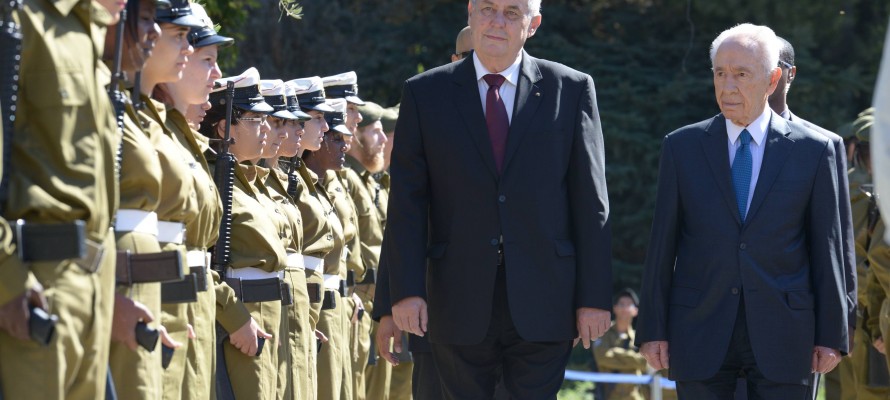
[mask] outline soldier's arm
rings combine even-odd
[[[865,334],[869,337],[871,342],[881,337],[880,324],[879,319],[881,306],[886,295],[875,274],[874,268],[869,268],[866,277],[866,301],[867,319],[865,322]]]
[[[211,271],[214,283],[214,289],[216,296],[216,319],[223,327],[228,332],[234,332],[243,326],[250,320],[251,316],[245,305],[236,297],[233,289],[222,281],[217,271]]]

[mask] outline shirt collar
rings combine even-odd
[[[499,74],[505,77],[506,81],[516,86],[518,81],[519,68],[522,58],[522,52],[520,51],[513,63],[503,71],[502,70]],[[491,73],[482,63],[475,51],[474,51],[472,55],[476,73],[477,81],[482,80],[485,75]]]
[[[735,145],[743,129],[747,129],[756,145],[761,145],[763,142],[767,132],[772,111],[766,104],[761,115],[746,127],[738,126],[728,119],[726,121],[727,134],[732,144]]]

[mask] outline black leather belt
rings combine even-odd
[[[310,303],[318,303],[322,301],[322,296],[321,285],[318,283],[307,283],[307,290]]]
[[[282,301],[282,305],[287,305],[292,304],[292,298],[290,292],[290,286],[278,278],[271,278],[252,280],[246,280],[238,278],[226,278],[225,280],[228,285],[232,287],[236,295],[242,302],[246,303],[272,301]]]
[[[376,284],[377,271],[376,268],[371,268],[366,271],[364,278],[361,282],[358,282],[358,285]]]
[[[206,267],[200,266],[192,266],[189,270],[191,275],[195,277],[196,284],[198,292],[205,292],[208,288]]]
[[[189,273],[182,280],[174,282],[162,283],[161,288],[161,299],[164,304],[188,303],[197,301],[198,286],[195,274]]]
[[[354,287],[356,284],[355,272],[352,270],[348,270],[346,280],[345,278],[346,286],[349,288]]]
[[[341,280],[339,285],[339,289],[337,290],[342,298],[343,297],[348,297],[349,295],[348,290],[349,286],[348,286],[346,281],[345,280]]]
[[[104,251],[102,245],[86,237],[86,223],[80,219],[69,223],[49,224],[29,223],[20,219],[15,223],[14,232],[18,256],[23,262],[31,263],[36,262],[51,262],[71,259],[86,272],[93,273],[99,269]]]
[[[337,298],[339,294],[338,291],[330,290],[326,290],[324,293],[324,297],[322,305],[322,310],[331,310],[336,309],[337,305]]]
[[[181,264],[181,257],[179,251],[172,251],[144,254],[133,254],[128,251],[117,251],[116,274],[116,283],[122,285],[130,285],[137,283],[169,282],[182,280],[184,276]]]

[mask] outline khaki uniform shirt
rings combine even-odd
[[[865,261],[866,257],[866,253],[865,242],[868,234],[865,229],[867,225],[869,201],[868,197],[860,188],[862,184],[870,183],[870,178],[866,172],[856,168],[851,168],[848,174],[850,185],[850,196],[851,202],[852,224],[854,235],[854,246],[856,258],[857,272],[857,282],[861,283],[857,287],[857,296],[861,313],[866,303],[866,284],[862,284],[862,282],[867,282]]]
[[[267,184],[270,180],[274,182],[275,178],[271,176],[272,172],[269,168],[254,166],[257,176],[253,181],[254,189],[263,196],[258,196],[258,200],[262,204],[279,233],[279,242],[285,250],[285,258],[282,263],[281,270],[285,269],[287,250],[296,251],[299,247],[296,246],[297,240],[295,237],[295,225],[290,221],[289,216],[282,205],[273,199],[274,191]]]
[[[290,196],[287,192],[288,177],[286,172],[280,170],[277,166],[273,166],[265,182],[272,200],[276,202],[290,227],[292,239],[287,245],[288,252],[301,253],[303,246],[303,228],[302,217],[300,211]]]
[[[332,203],[335,213],[341,224],[343,235],[343,242],[344,252],[341,256],[340,266],[338,269],[341,279],[346,279],[347,275],[347,271],[352,270],[356,276],[361,276],[365,273],[361,262],[359,244],[357,237],[358,229],[354,207],[341,178],[337,172],[330,170],[325,173],[322,184],[325,188]],[[326,258],[325,263],[329,261]],[[326,266],[326,274],[328,274]]]
[[[366,269],[375,268],[379,265],[380,254],[383,237],[383,226],[380,218],[378,205],[374,201],[376,196],[379,192],[379,184],[360,164],[350,157],[346,158],[351,161],[350,168],[346,169],[344,174],[348,184],[347,189],[357,215],[360,246],[362,262]],[[356,279],[360,281],[364,278],[357,274]]]
[[[110,82],[110,73],[101,61],[106,29],[112,18],[101,6],[88,0],[26,0],[23,10],[14,12],[13,18],[21,28],[23,37],[20,67],[18,100],[10,163],[15,169],[9,173],[8,197],[4,212],[6,220],[24,219],[35,223],[63,223],[78,220],[85,221],[89,238],[101,243],[108,233],[112,218],[117,209],[118,189],[115,171],[116,157],[120,137],[113,115],[112,106],[105,87]],[[9,256],[0,270],[0,303],[4,303],[21,293],[33,278],[21,264]],[[5,265],[14,261],[18,266]]]
[[[155,146],[163,172],[163,178],[161,190],[161,200],[156,212],[160,221],[182,222],[187,225],[193,220],[199,216],[200,208],[194,188],[194,181],[190,164],[194,164],[189,151],[175,140],[173,134],[166,126],[166,110],[163,104],[150,98],[144,97],[145,106],[140,113],[145,117],[145,121],[148,130],[154,130]]]
[[[231,247],[230,267],[234,268],[253,267],[269,272],[282,271],[286,264],[286,252],[279,225],[270,215],[265,202],[260,199],[264,195],[258,191],[256,184],[258,173],[256,167],[248,164],[237,164],[235,168],[235,184],[233,190]]]
[[[304,255],[323,258],[335,247],[334,234],[328,220],[328,215],[332,213],[333,209],[326,197],[326,192],[319,187],[317,175],[309,169],[301,162],[296,172],[299,173],[296,199],[296,203],[301,213],[303,228],[303,244],[302,251]]]
[[[127,109],[124,118],[120,178],[120,209],[128,209],[148,211],[155,211],[160,201],[162,174],[161,164],[153,143],[158,140],[151,137],[160,133],[156,130],[143,130],[132,104],[127,104]]]

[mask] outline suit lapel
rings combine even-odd
[[[766,146],[764,150],[764,157],[758,179],[748,213],[748,220],[754,217],[759,207],[763,202],[766,196],[783,167],[792,149],[792,145],[793,141],[786,136],[790,132],[786,121],[775,113],[771,113],[771,116],[768,133],[766,137]]]
[[[526,133],[544,94],[536,84],[542,77],[536,62],[523,50],[519,77],[514,105],[514,110],[509,130],[504,161],[504,172],[508,168],[511,160]]]
[[[729,162],[726,126],[724,117],[718,114],[711,122],[707,128],[706,133],[701,136],[702,146],[715,180],[726,203],[737,223],[741,226],[741,220],[740,218],[734,190],[731,185],[732,181]]]
[[[472,57],[467,57],[454,69],[452,91],[452,98],[466,126],[466,131],[470,136],[481,156],[490,173],[497,179],[498,175],[495,165],[493,153],[486,122],[483,112],[475,69]]]

